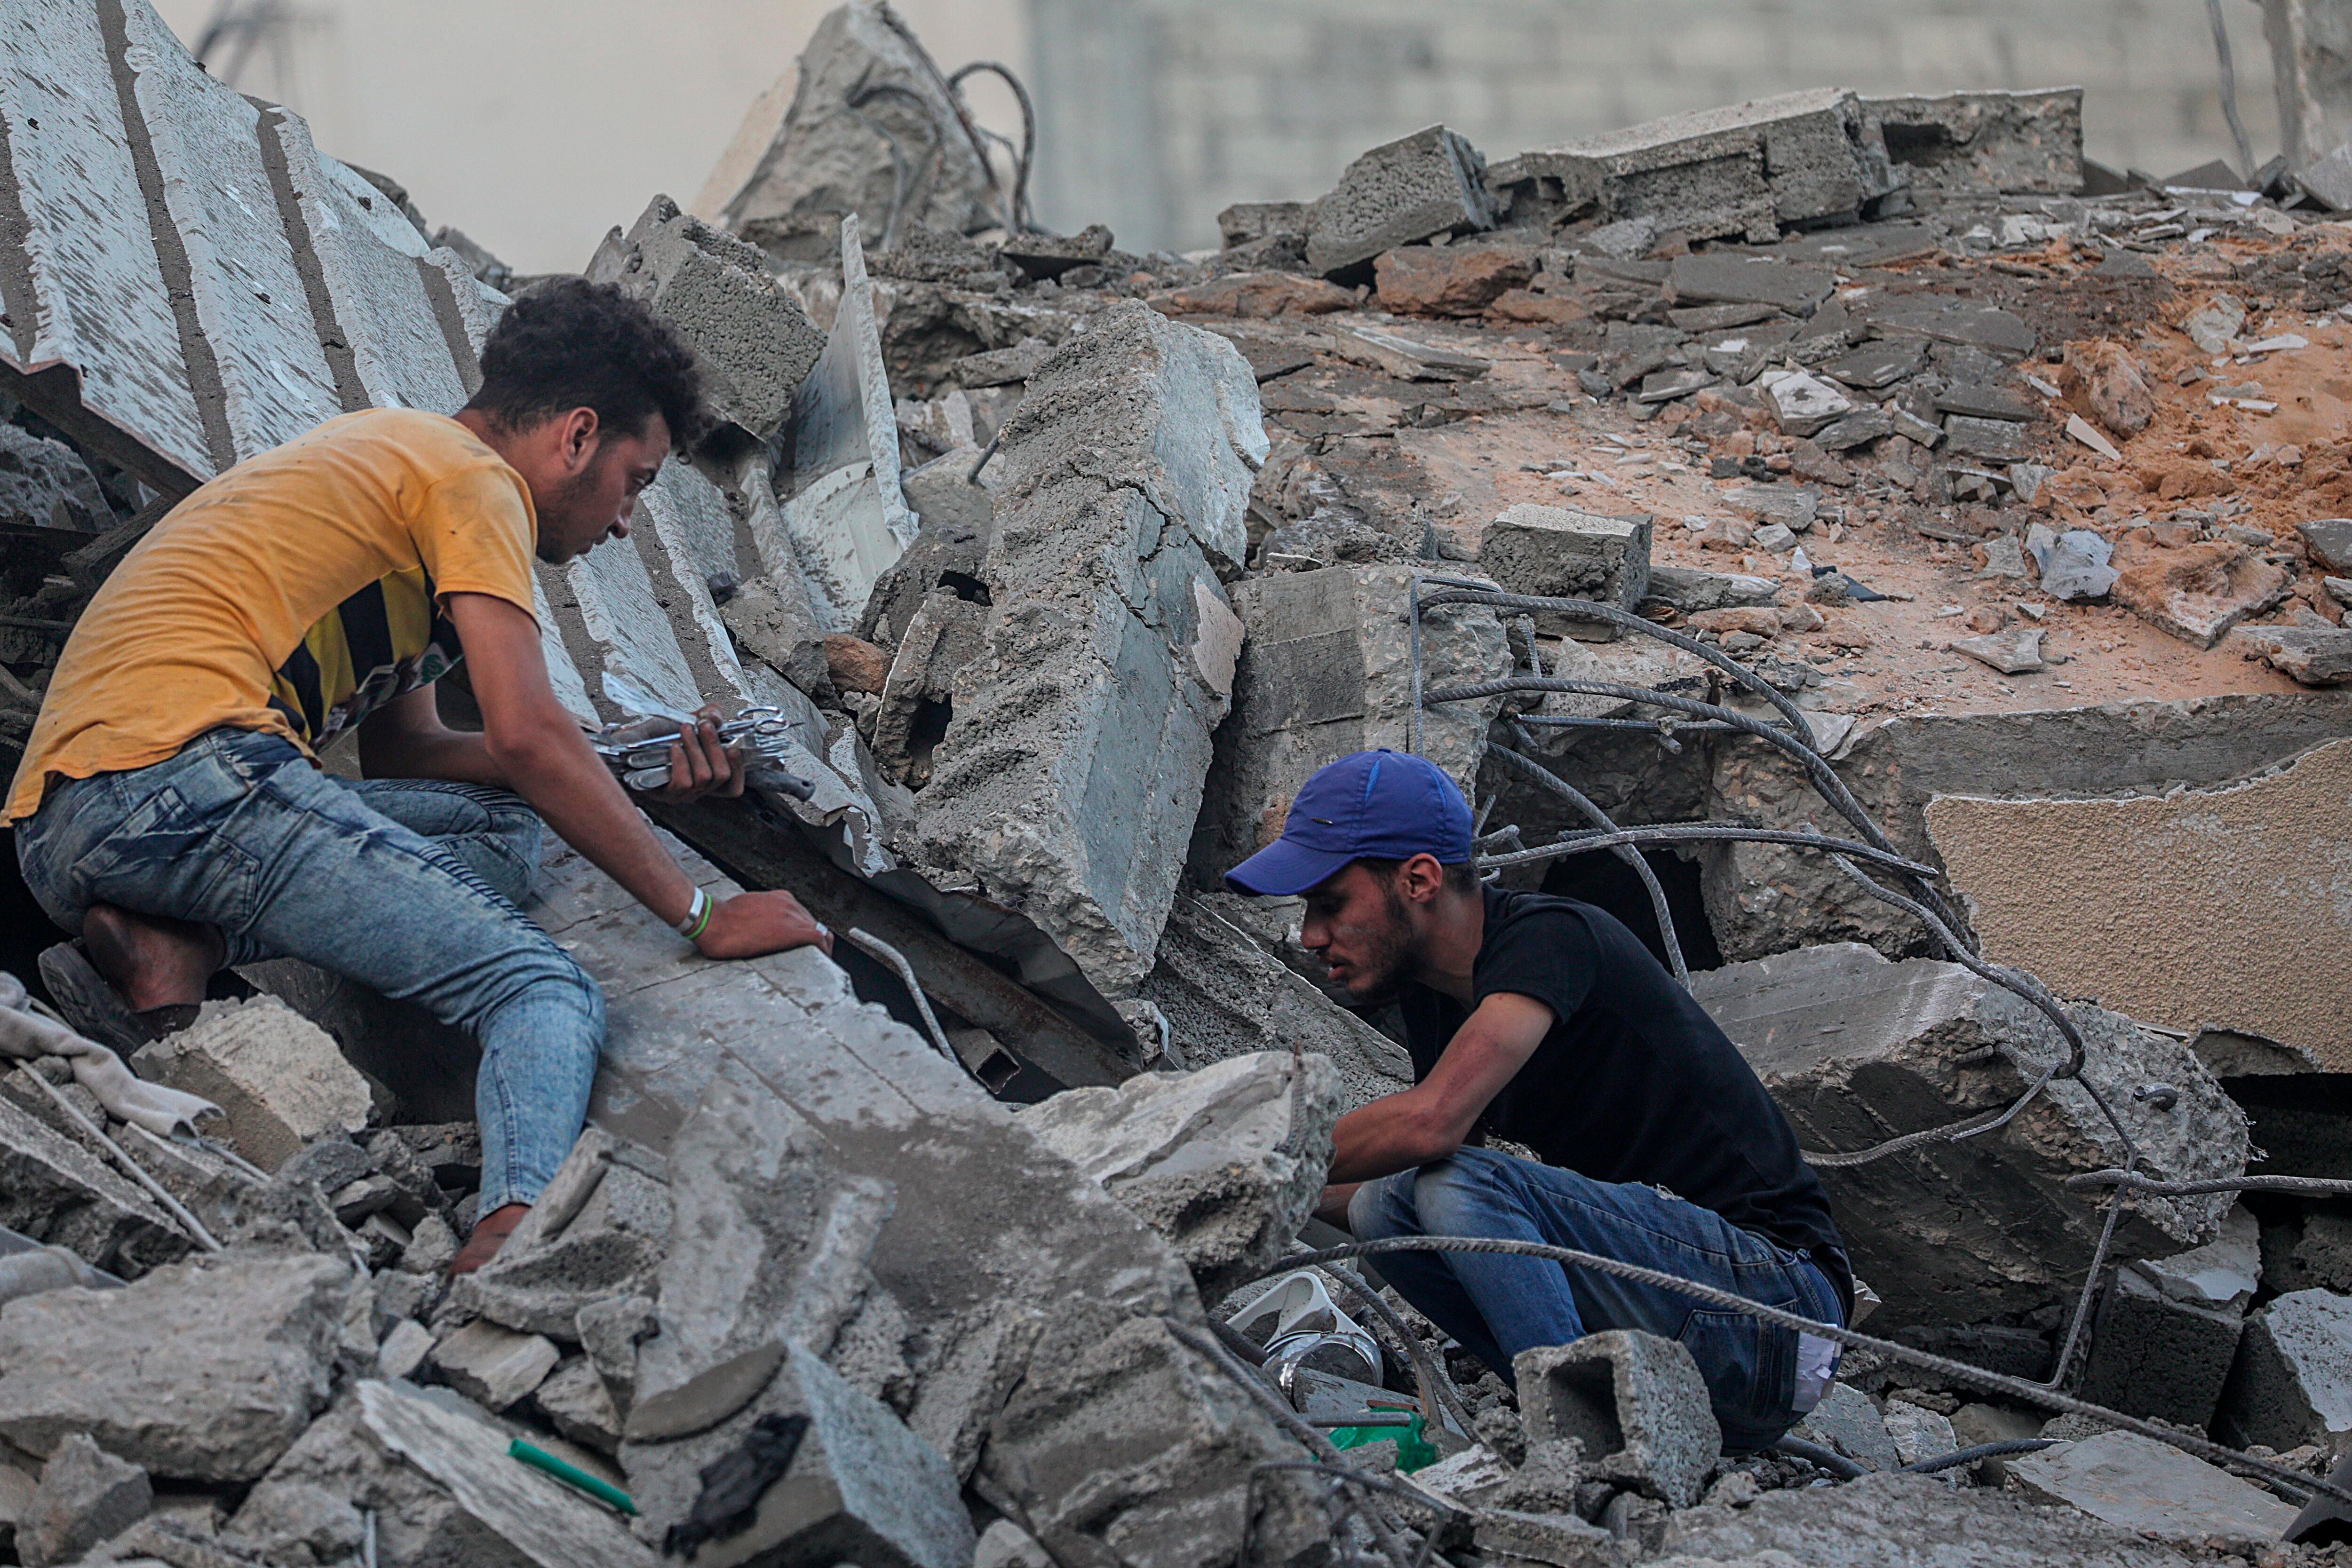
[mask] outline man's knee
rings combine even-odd
[[[1409,1171],[1362,1183],[1349,1198],[1348,1212],[1349,1231],[1360,1240],[1386,1239],[1420,1233],[1411,1200],[1414,1173]]]

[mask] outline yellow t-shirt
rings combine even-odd
[[[57,782],[155,764],[208,730],[225,727],[278,734],[311,752],[385,701],[440,676],[460,653],[441,608],[441,596],[460,591],[495,595],[531,613],[535,514],[524,478],[452,417],[394,408],[345,414],[225,473],[177,506],[119,565],[81,615],[58,664],[6,802],[5,821],[28,818]]]

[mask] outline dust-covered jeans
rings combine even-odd
[[[541,824],[520,798],[499,789],[430,780],[342,780],[314,767],[286,739],[224,727],[199,737],[171,759],[137,770],[102,774],[60,786],[15,835],[28,887],[58,924],[77,933],[91,904],[212,925],[225,933],[229,964],[292,956],[423,1007],[444,1022],[470,1031],[482,1048],[476,1099],[484,1154],[480,1212],[536,1198],[569,1152],[583,1124],[604,1035],[603,997],[593,980],[518,907],[538,862]]]
[[[1611,1184],[1475,1147],[1465,1147],[1447,1159],[1362,1185],[1349,1204],[1350,1228],[1360,1240],[1422,1235],[1516,1239],[1580,1250],[1684,1277],[1824,1322],[1842,1323],[1839,1301],[1827,1277],[1808,1259],[1735,1226],[1711,1211],[1643,1184]],[[1542,1259],[1487,1253],[1389,1252],[1370,1260],[1381,1274],[1416,1308],[1508,1382],[1514,1355],[1528,1348],[1569,1343],[1589,1333],[1627,1328],[1677,1340],[1690,1351],[1707,1386],[1727,1452],[1766,1448],[1793,1424],[1799,1333],[1735,1311],[1715,1310],[1685,1295]]]

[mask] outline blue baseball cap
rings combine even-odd
[[[1357,858],[1403,860],[1426,852],[1449,866],[1472,859],[1473,825],[1471,809],[1451,777],[1422,757],[1383,749],[1352,754],[1319,768],[1297,793],[1279,839],[1227,873],[1224,880],[1237,892],[1256,896],[1294,896],[1305,894]]]

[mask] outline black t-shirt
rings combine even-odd
[[[1496,992],[1520,993],[1550,1008],[1556,1021],[1526,1064],[1487,1106],[1480,1128],[1534,1150],[1544,1162],[1604,1182],[1657,1185],[1790,1250],[1809,1250],[1852,1312],[1851,1274],[1824,1190],[1801,1155],[1791,1126],[1725,1033],[1625,925],[1597,907],[1565,897],[1487,888],[1484,940],[1474,968],[1473,993],[1477,1002]],[[1418,1082],[1426,1077],[1467,1014],[1453,998],[1411,983],[1399,998]]]

